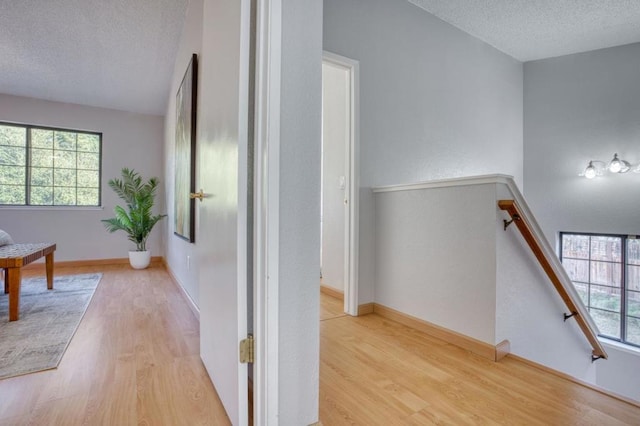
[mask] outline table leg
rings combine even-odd
[[[4,278],[4,292],[5,294],[9,294],[9,289],[8,274],[8,270],[7,268],[3,268],[4,275],[3,280]]]
[[[19,319],[19,307],[20,293],[21,275],[21,271],[19,267],[14,268],[7,268],[7,272],[9,285],[9,321],[15,321]]]
[[[52,252],[45,256],[46,268],[47,287],[49,290],[53,289],[53,282],[54,260],[54,253]]]

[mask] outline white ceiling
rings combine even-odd
[[[407,0],[441,19],[486,42],[501,51],[521,61],[527,61],[564,55],[637,42],[640,42],[640,0]]]
[[[39,98],[158,115],[163,115],[169,94],[174,62],[188,0],[0,0],[0,93]],[[562,55],[640,41],[640,0],[408,0],[427,11],[522,61]]]
[[[0,0],[0,93],[110,108],[163,116],[166,107],[176,54],[186,10],[187,0]]]

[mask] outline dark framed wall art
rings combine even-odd
[[[195,199],[190,198],[190,194],[195,192],[196,129],[197,89],[198,72],[197,55],[193,54],[176,95],[175,172],[174,211],[174,234],[190,242],[195,242]]]

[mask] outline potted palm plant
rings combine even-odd
[[[155,201],[155,197],[158,184],[158,180],[155,176],[144,182],[139,174],[132,169],[122,168],[122,179],[113,178],[108,181],[109,185],[120,198],[125,201],[127,208],[118,205],[114,208],[115,218],[102,220],[107,230],[112,233],[121,230],[126,231],[129,240],[136,244],[136,250],[128,253],[131,266],[135,269],[143,269],[149,266],[151,254],[146,247],[146,241],[155,224],[167,215],[163,214],[153,215],[152,211]]]

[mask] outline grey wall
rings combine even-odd
[[[527,63],[524,67],[524,110],[525,114],[524,139],[524,164],[525,196],[545,233],[551,241],[556,241],[559,231],[635,234],[640,234],[640,197],[638,193],[640,174],[607,175],[591,180],[578,176],[584,169],[590,159],[610,160],[614,153],[636,165],[640,160],[640,43]],[[606,345],[610,358],[597,364],[597,384],[640,401],[640,352]]]
[[[281,97],[280,120],[280,136],[279,251],[278,279],[279,291],[279,354],[279,412],[278,425],[306,425],[318,422],[319,378],[319,313],[320,219],[321,110],[322,52],[322,0],[289,0],[282,2]]]
[[[0,228],[10,233],[16,242],[30,242],[49,241],[57,243],[56,261],[126,258],[130,249],[135,249],[134,245],[128,241],[125,233],[120,232],[108,234],[100,220],[113,217],[113,206],[123,203],[107,185],[109,178],[119,177],[122,167],[134,168],[146,178],[158,176],[162,185],[159,189],[155,212],[165,212],[163,192],[162,151],[163,117],[123,112],[115,110],[27,98],[0,94],[0,121],[5,121],[102,132],[102,208],[40,208],[32,207],[0,208]],[[154,229],[149,238],[148,245],[154,256],[162,256],[161,237],[162,222]]]
[[[496,173],[512,174],[518,183],[522,183],[522,66],[519,62],[403,0],[324,0],[324,49],[360,61],[360,165],[360,227],[359,304],[374,301],[374,203],[370,188],[374,186],[416,182],[434,179]]]
[[[174,227],[175,159],[175,147],[176,94],[193,53],[200,54],[202,48],[203,0],[191,0],[188,6],[180,42],[176,58],[171,88],[166,111],[165,122],[164,149],[165,154],[164,169],[166,183],[165,192],[167,206],[171,206],[167,212],[169,216],[164,224],[165,240],[165,258],[169,269],[175,278],[190,296],[197,307],[199,303],[199,293],[198,278],[199,262],[195,252],[196,245],[182,239],[174,235]],[[198,110],[201,110],[201,98],[198,98]],[[198,222],[198,209],[196,205],[196,226]],[[197,125],[197,132],[201,127]]]
[[[578,176],[592,159],[609,161],[616,151],[622,158],[636,165],[640,160],[640,43],[527,63],[524,67],[524,108],[525,118],[524,135],[525,139],[524,162],[525,195],[549,239],[555,242],[558,231],[575,231],[632,234],[640,234],[640,197],[637,190],[640,180],[640,174],[608,175],[591,180]]]

